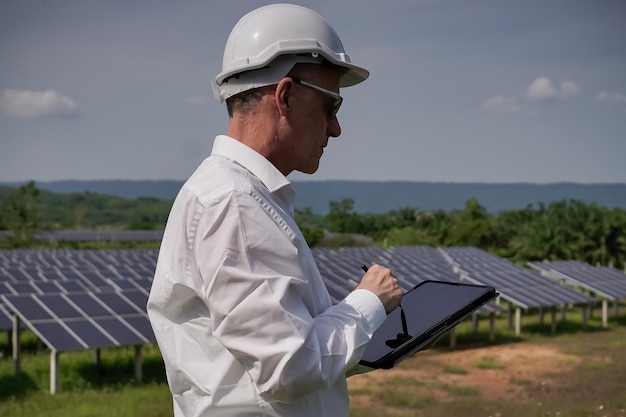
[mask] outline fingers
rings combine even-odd
[[[362,278],[361,283],[356,287],[359,288],[366,289],[378,296],[385,308],[387,314],[398,306],[402,297],[402,291],[396,278],[392,275],[391,270],[380,265],[373,265]]]

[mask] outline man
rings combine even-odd
[[[212,153],[188,179],[173,204],[164,235],[147,309],[165,363],[176,417],[210,416],[227,407],[254,407],[286,417],[348,416],[349,401],[345,374],[359,361],[372,334],[399,303],[403,293],[388,269],[373,264],[356,289],[339,304],[333,306],[314,260],[293,218],[294,192],[286,176],[294,170],[314,174],[330,137],[337,137],[342,132],[336,115],[342,100],[338,89],[366,80],[369,72],[350,63],[336,32],[315,12],[299,6],[279,4],[260,8],[243,17],[232,30],[224,52],[223,71],[217,76],[214,88],[217,98],[226,102],[229,115],[228,135],[216,137]]]

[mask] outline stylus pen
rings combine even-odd
[[[401,319],[403,331],[404,335],[408,335],[408,328],[404,311],[401,304],[399,304],[401,315]],[[367,272],[369,268],[364,264],[363,265],[362,263],[361,268],[364,272]]]

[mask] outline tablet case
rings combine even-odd
[[[391,312],[384,323],[373,335],[359,364],[350,374],[361,373],[377,369],[389,369],[423,348],[454,327],[467,316],[498,295],[494,287],[453,282],[435,281],[424,281],[413,288],[404,295],[400,306]]]

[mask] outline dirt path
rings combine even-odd
[[[554,388],[555,382],[550,376],[568,372],[581,361],[580,357],[561,352],[554,346],[519,343],[515,344],[457,351],[447,353],[423,352],[392,370],[378,371],[352,377],[348,381],[350,390],[357,390],[371,384],[375,385],[389,383],[397,378],[409,378],[432,387],[432,392],[439,401],[447,401],[452,395],[450,389],[443,389],[450,386],[478,391],[483,398],[525,402],[533,394],[527,390],[528,386],[549,386]],[[356,396],[352,402],[367,401],[367,396]]]

